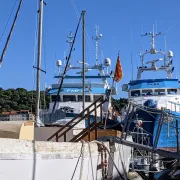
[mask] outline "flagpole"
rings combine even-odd
[[[109,97],[108,102],[108,107],[109,107],[111,95],[112,93],[112,89],[114,85],[115,78],[115,74],[117,66],[117,61],[116,64],[114,75],[112,84],[109,96],[108,99]],[[104,130],[106,130],[107,121],[108,115],[108,109],[107,107],[106,118],[105,119]],[[118,59],[119,57],[119,51],[118,53]]]

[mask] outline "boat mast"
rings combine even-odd
[[[85,15],[86,11],[84,9],[82,12],[82,61],[83,61],[82,66],[82,70],[83,72],[82,71],[83,79],[83,111],[85,108]]]
[[[38,39],[38,52],[37,67],[36,66],[37,70],[37,74],[36,91],[36,107],[35,118],[37,126],[40,126],[42,123],[40,119],[39,113],[40,99],[40,76],[41,68],[40,70],[41,66],[42,52],[42,33],[43,17],[43,8],[44,0],[40,0],[39,18],[39,22]]]

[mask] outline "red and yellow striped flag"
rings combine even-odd
[[[120,61],[120,56],[118,55],[116,66],[115,72],[114,75],[114,80],[117,82],[119,82],[122,78],[123,77],[122,68]]]

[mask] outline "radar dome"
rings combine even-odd
[[[57,60],[56,65],[58,66],[62,66],[62,61],[61,60]]]
[[[173,56],[173,52],[172,51],[168,51],[168,57],[172,58]]]
[[[104,61],[104,65],[108,67],[109,66],[111,65],[111,60],[108,58],[107,57]]]

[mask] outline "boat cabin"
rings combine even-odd
[[[128,90],[127,88],[129,98],[139,97],[148,96],[161,96],[176,95],[180,95],[180,86],[178,80],[179,79],[158,79],[154,80],[150,79],[151,80],[139,80],[131,81],[128,86]]]
[[[60,94],[58,98],[58,102],[82,102],[83,100],[82,91],[83,93],[82,84],[83,83],[73,83],[75,84],[69,83],[65,83],[62,88]],[[104,84],[98,83],[100,84],[95,83],[94,85],[94,83],[90,85],[86,84],[85,91],[85,102],[91,102],[91,103],[95,101],[106,94],[106,89],[104,86]],[[50,96],[50,102],[55,102],[58,90],[58,84],[54,84],[52,87],[52,89],[48,92]]]

